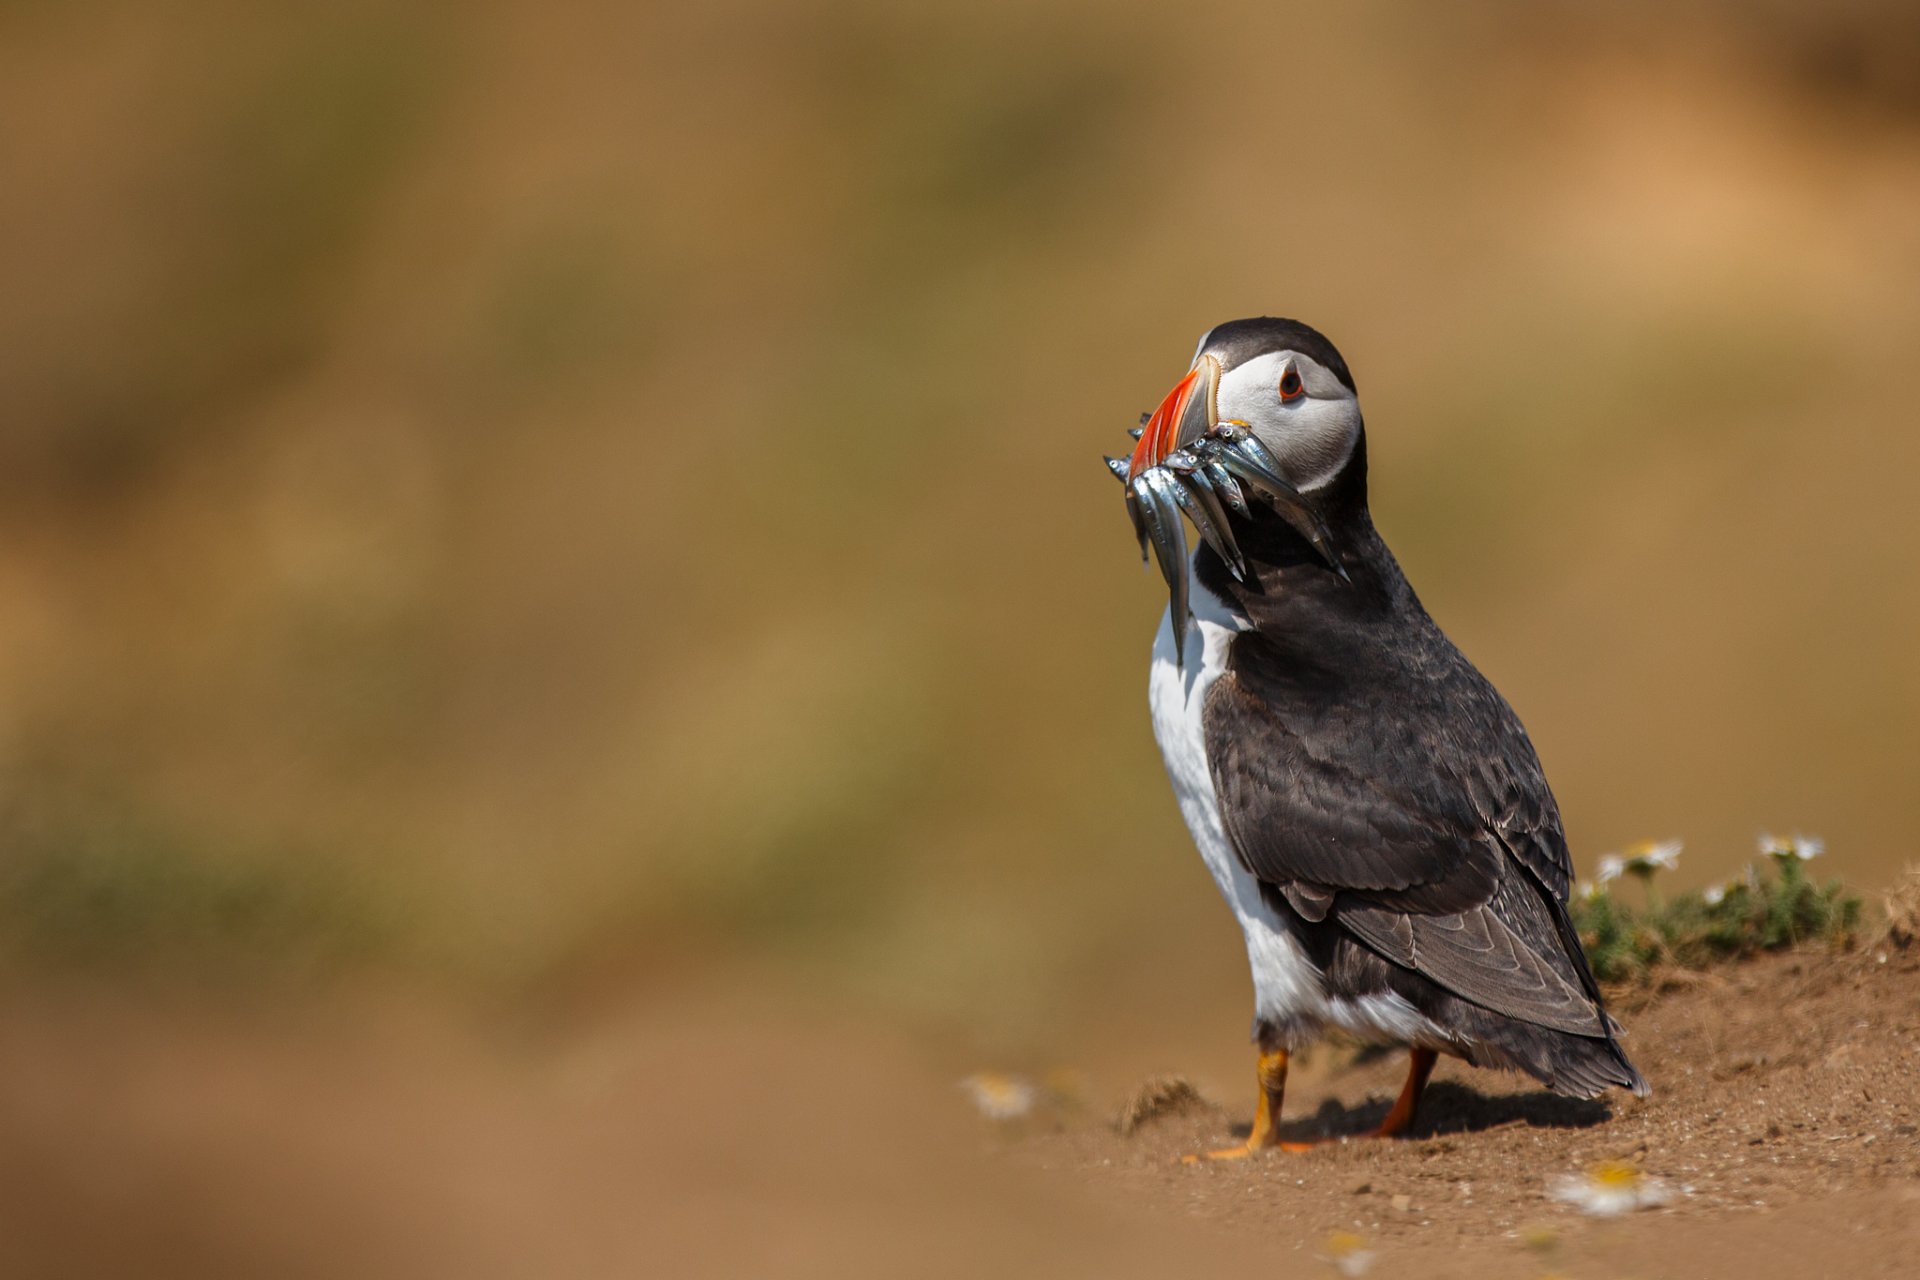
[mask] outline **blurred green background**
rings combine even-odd
[[[1173,382],[1204,328],[1242,314],[1292,314],[1326,330],[1354,365],[1370,427],[1376,517],[1432,612],[1523,714],[1559,793],[1580,867],[1637,837],[1684,836],[1683,884],[1734,872],[1764,827],[1824,835],[1830,872],[1878,888],[1912,853],[1920,753],[1920,434],[1920,11],[1899,2],[1579,5],[942,3],[150,5],[12,0],[0,16],[0,934],[16,985],[173,972],[216,986],[367,971],[518,1000],[765,970],[871,1020],[986,1051],[1055,1055],[1098,1007],[1145,1025],[1194,1001],[1244,1017],[1240,947],[1170,803],[1145,715],[1146,650],[1165,596],[1140,568],[1102,455]]]

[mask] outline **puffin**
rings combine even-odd
[[[1188,1160],[1238,1158],[1314,1145],[1281,1141],[1278,1129],[1290,1056],[1329,1031],[1410,1052],[1406,1083],[1373,1137],[1407,1134],[1438,1055],[1528,1075],[1555,1093],[1587,1099],[1617,1087],[1644,1097],[1649,1085],[1624,1052],[1567,911],[1572,866],[1560,814],[1537,755],[1515,711],[1431,619],[1371,520],[1365,432],[1353,374],[1324,335],[1298,320],[1263,317],[1221,323],[1203,336],[1186,373],[1138,428],[1131,457],[1106,459],[1121,484],[1142,552],[1157,559],[1171,597],[1153,644],[1149,684],[1150,718],[1177,804],[1198,851],[1243,931],[1253,982],[1257,1088],[1254,1121],[1245,1141]]]

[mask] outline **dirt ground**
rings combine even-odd
[[[1071,1127],[1019,1144],[1019,1155],[1051,1171],[1085,1177],[1116,1198],[1182,1212],[1242,1239],[1281,1243],[1311,1254],[1335,1231],[1360,1236],[1379,1258],[1436,1275],[1920,1275],[1920,955],[1871,948],[1858,954],[1781,956],[1693,978],[1655,996],[1621,1002],[1631,1053],[1655,1087],[1646,1101],[1619,1094],[1596,1102],[1568,1101],[1449,1060],[1441,1063],[1413,1137],[1401,1141],[1337,1140],[1305,1153],[1188,1168],[1176,1158],[1244,1134],[1253,1093],[1159,1117],[1125,1138],[1105,1124]],[[1301,1139],[1357,1134],[1380,1122],[1405,1070],[1401,1054],[1364,1061],[1338,1051],[1321,1057],[1291,1083],[1283,1137]],[[1550,1197],[1551,1182],[1603,1161],[1629,1161],[1674,1190],[1671,1203],[1621,1219],[1596,1220]]]
[[[1178,1153],[1219,1143],[1248,1118],[1250,1093],[1156,1118],[1125,1138],[1109,1122],[1132,1083],[1101,1078],[1077,1111],[997,1130],[967,1110],[949,1054],[913,1037],[810,1001],[765,975],[734,973],[651,987],[640,983],[533,1023],[465,1012],[430,994],[358,989],[292,1002],[39,979],[0,986],[0,1274],[15,1276],[899,1276],[1216,1274],[1280,1264],[1307,1274],[1334,1274],[1317,1256],[1331,1231],[1364,1237],[1376,1274],[1497,1277],[1915,1275],[1920,1258],[1920,950],[1779,957],[1703,978],[1621,1011],[1654,1097],[1577,1104],[1443,1062],[1413,1139],[1329,1144],[1305,1154],[1194,1168],[1175,1164]],[[1297,1072],[1287,1106],[1291,1136],[1353,1133],[1379,1120],[1401,1063],[1323,1051]],[[1670,1205],[1603,1222],[1547,1198],[1550,1180],[1604,1158],[1628,1158],[1678,1191]]]

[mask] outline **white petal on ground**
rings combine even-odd
[[[1335,1268],[1344,1277],[1358,1277],[1364,1275],[1371,1266],[1376,1257],[1376,1253],[1366,1248],[1366,1241],[1360,1236],[1345,1232],[1337,1232],[1328,1236],[1323,1244],[1323,1251],[1316,1256]]]
[[[1638,1168],[1628,1163],[1609,1161],[1594,1165],[1580,1175],[1566,1176],[1556,1179],[1550,1192],[1552,1198],[1575,1205],[1590,1216],[1605,1217],[1618,1216],[1638,1209],[1667,1204],[1672,1198],[1672,1191],[1665,1182],[1642,1173]]]
[[[1030,1114],[1038,1101],[1039,1091],[1033,1083],[1019,1076],[1001,1073],[982,1072],[968,1077],[960,1082],[978,1111],[988,1119],[1001,1122],[1017,1119]]]

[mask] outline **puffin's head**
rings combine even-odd
[[[1251,519],[1248,495],[1254,496],[1317,550],[1327,569],[1344,580],[1348,577],[1317,494],[1343,475],[1358,476],[1364,504],[1364,464],[1352,466],[1361,449],[1363,423],[1352,378],[1339,352],[1317,331],[1296,321],[1263,317],[1220,324],[1202,338],[1189,371],[1145,421],[1130,461],[1107,458],[1108,467],[1125,487],[1127,507],[1145,558],[1151,546],[1169,586],[1176,652],[1182,652],[1188,608],[1188,557],[1184,523],[1189,520],[1238,578],[1248,582],[1248,565],[1237,544],[1229,512]]]
[[[1338,350],[1319,332],[1296,320],[1264,317],[1225,322],[1202,336],[1189,370],[1151,417],[1131,459],[1129,474],[1135,477],[1223,423],[1242,425],[1263,445],[1293,487],[1305,495],[1326,485],[1345,468],[1362,439],[1363,421],[1352,376]]]

